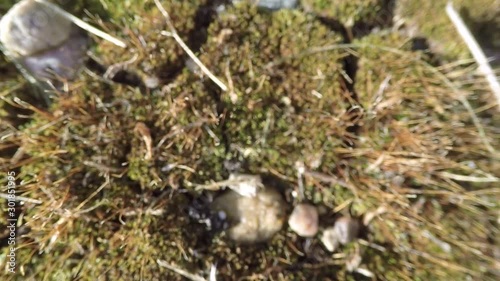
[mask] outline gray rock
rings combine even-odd
[[[58,46],[69,38],[71,31],[72,22],[61,15],[48,8],[44,5],[31,0],[25,0],[14,5],[0,21],[0,41],[11,56],[15,57],[32,55]]]
[[[40,81],[51,80],[57,76],[67,79],[73,79],[83,64],[90,41],[86,33],[75,25],[68,19],[44,5],[31,0],[23,0],[12,7],[0,21],[0,40],[3,52],[17,64],[30,81],[31,76]]]
[[[74,78],[83,65],[86,58],[86,53],[90,41],[87,35],[80,30],[75,25],[73,34],[70,35],[69,40],[54,48],[40,53],[24,57],[18,59],[20,64],[25,68],[38,80],[45,80],[53,78],[56,75],[66,79],[70,79]]]

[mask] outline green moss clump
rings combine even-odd
[[[295,172],[294,163],[305,155],[309,155],[341,145],[345,135],[344,126],[337,126],[332,116],[340,115],[348,109],[347,95],[341,80],[342,62],[347,53],[334,52],[304,56],[311,46],[322,46],[340,43],[341,39],[339,35],[327,29],[310,16],[305,15],[298,11],[284,10],[273,13],[259,14],[254,6],[240,5],[222,14],[220,20],[209,27],[209,40],[204,47],[205,53],[201,58],[208,67],[218,73],[225,73],[231,86],[230,92],[221,94],[221,102],[224,109],[224,133],[233,149],[247,155],[252,163],[251,170],[256,172],[260,169],[269,170],[275,169],[284,175],[292,176]]]

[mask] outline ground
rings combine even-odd
[[[91,50],[94,62],[47,103],[39,86],[29,84],[8,59],[0,55],[0,158],[2,193],[7,193],[8,172],[15,173],[16,194],[38,201],[16,202],[16,274],[5,271],[10,253],[8,223],[0,219],[0,280],[186,280],[180,274],[159,265],[158,260],[207,278],[212,264],[217,268],[217,280],[369,280],[366,272],[381,280],[494,280],[498,278],[498,209],[500,168],[500,116],[492,94],[483,77],[478,74],[466,48],[443,11],[446,1],[370,0],[344,1],[303,0],[296,10],[266,11],[244,1],[215,11],[224,1],[193,0],[160,1],[170,14],[178,33],[208,69],[229,87],[224,92],[193,63],[173,38],[159,33],[169,28],[153,0],[129,1],[90,0],[57,1],[62,7],[128,43],[125,50],[96,37]],[[289,208],[303,200],[321,207],[320,229],[330,226],[341,216],[350,215],[356,218],[383,209],[362,231],[358,239],[330,254],[317,238],[307,239],[298,236],[286,226],[269,241],[252,245],[233,243],[224,232],[204,224],[211,198],[221,193],[198,188],[227,179],[232,170],[261,175],[266,185],[272,185],[280,191]],[[461,0],[454,3],[485,49],[495,53],[500,44],[497,37],[499,4],[496,0]],[[102,66],[127,62],[114,82],[104,78]],[[304,199],[294,196],[298,191],[297,164],[304,164]],[[361,256],[359,267],[365,271],[350,272],[345,264]],[[1,15],[16,1],[0,1]],[[8,218],[7,200],[2,199],[1,218]]]

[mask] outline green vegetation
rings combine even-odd
[[[338,1],[320,0],[302,0],[302,4],[307,8],[323,16],[334,18],[338,20],[347,26],[351,27],[360,22],[372,24],[381,19],[382,14],[384,10],[384,3],[390,1],[372,0],[342,0]]]
[[[397,13],[409,29],[417,33],[416,35],[424,36],[431,40],[435,52],[439,53],[443,59],[451,61],[470,58],[467,47],[463,44],[454,27],[444,12],[448,0],[426,1],[401,0],[397,1]],[[494,48],[498,49],[500,46],[500,39],[498,34],[498,30],[500,26],[500,4],[498,1],[486,0],[479,1],[457,0],[452,2],[455,9],[460,12],[464,20],[484,47]]]
[[[358,253],[362,259],[360,266],[382,280],[496,280],[494,248],[498,234],[500,160],[500,118],[490,93],[481,77],[475,77],[470,65],[437,63],[464,56],[464,50],[439,49],[436,53],[412,50],[413,39],[405,32],[384,29],[353,40],[350,44],[341,44],[349,40],[316,17],[332,17],[349,26],[349,22],[376,22],[374,5],[388,7],[384,1],[314,1],[314,14],[299,10],[264,11],[245,3],[227,7],[222,13],[209,15],[209,0],[162,1],[181,37],[193,48],[202,62],[230,88],[224,93],[197,68],[185,66],[188,58],[173,38],[159,34],[168,27],[153,1],[125,1],[120,5],[108,0],[62,3],[77,15],[83,6],[90,11],[92,23],[128,42],[127,50],[98,39],[91,52],[106,65],[126,62],[125,70],[142,78],[158,77],[159,87],[132,86],[111,82],[87,71],[66,86],[68,93],[60,92],[48,108],[30,94],[35,91],[7,60],[0,56],[0,105],[0,170],[17,172],[17,194],[42,201],[38,204],[26,202],[18,208],[19,224],[25,234],[18,234],[18,266],[16,276],[0,270],[1,280],[186,280],[178,274],[157,264],[159,259],[206,278],[212,263],[217,265],[217,280],[359,280],[365,276],[347,271],[345,263]],[[263,175],[264,180],[279,187],[290,207],[298,201],[290,195],[298,189],[296,162],[303,162],[308,173],[304,175],[305,199],[322,207],[321,228],[329,226],[339,215],[350,212],[357,217],[382,207],[386,210],[369,224],[358,241],[340,248],[336,253],[328,253],[316,236],[309,244],[286,227],[268,242],[255,245],[239,245],[229,241],[224,233],[213,233],[187,215],[193,199],[201,195],[196,186],[224,180],[229,176],[223,161],[236,159],[245,163],[244,172]],[[445,38],[425,33],[430,24],[440,25],[448,20],[440,7],[439,16],[428,16],[430,23],[415,23],[432,43]],[[0,219],[0,265],[6,266],[5,222]],[[483,6],[462,0],[472,16],[483,15]],[[397,4],[413,19],[420,17],[410,9],[410,1],[401,0]],[[480,130],[459,95],[468,99],[480,124]],[[1,218],[7,218],[6,208],[0,208]],[[0,183],[5,187],[6,177],[0,176]],[[462,44],[454,34],[455,45]],[[424,2],[419,13],[428,8]]]

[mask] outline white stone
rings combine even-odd
[[[323,244],[328,251],[333,252],[338,248],[339,244],[338,238],[333,227],[329,227],[323,231],[322,235],[320,239]]]
[[[228,187],[239,193],[241,195],[249,197],[255,197],[259,189],[263,187],[262,180],[259,175],[239,174],[233,173],[235,174],[230,174],[228,181],[229,182]]]
[[[360,227],[360,221],[356,220],[349,217],[340,217],[335,223],[333,227],[329,227],[324,230],[322,235],[320,239],[324,245],[329,251],[333,252],[338,248],[339,244],[344,245],[353,241],[357,238],[359,233]]]

